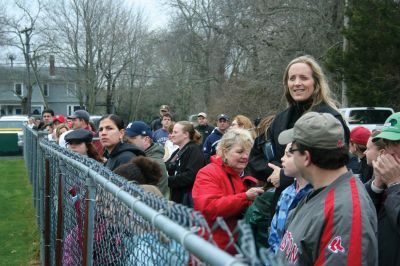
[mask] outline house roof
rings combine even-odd
[[[77,81],[79,75],[75,68],[57,67],[55,69],[55,75],[50,77],[49,67],[43,67],[39,68],[38,72],[39,79],[43,81],[58,81],[62,82],[69,81]],[[18,66],[17,67],[5,66],[0,66],[0,83],[6,83],[18,81],[22,81],[26,79],[27,73],[26,67],[22,67]],[[30,70],[31,80],[34,81],[35,77],[32,69]]]

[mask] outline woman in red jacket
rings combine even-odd
[[[194,209],[200,211],[206,219],[211,228],[217,217],[221,216],[225,221],[232,232],[235,228],[238,221],[246,209],[259,194],[264,192],[262,188],[254,187],[246,191],[246,188],[242,181],[241,175],[247,165],[249,154],[253,144],[253,139],[248,131],[243,129],[231,129],[223,135],[217,149],[217,155],[211,156],[211,163],[200,170],[197,175],[193,188],[192,193],[194,204]],[[213,232],[213,239],[221,249],[227,250],[230,254],[235,254],[236,251],[233,245],[227,246],[230,240],[228,236],[220,227]]]

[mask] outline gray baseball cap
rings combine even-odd
[[[84,110],[79,110],[75,111],[72,115],[68,116],[69,119],[75,119],[77,118],[85,120],[87,122],[89,122],[90,118],[90,116],[88,112]]]
[[[326,113],[309,112],[299,118],[292,129],[286,130],[279,135],[278,140],[280,144],[284,145],[294,141],[309,147],[332,150],[340,148],[344,146],[344,130],[342,125],[339,120],[335,118],[332,114]]]

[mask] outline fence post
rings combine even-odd
[[[62,266],[62,262],[63,232],[63,199],[64,194],[63,191],[63,186],[64,188],[63,180],[63,176],[61,172],[61,170],[63,162],[60,159],[59,163],[59,167],[60,173],[58,176],[58,190],[57,195],[58,193],[57,200],[58,198],[57,207],[57,228],[56,237],[55,264],[58,266],[58,265]]]
[[[44,254],[45,261],[44,265],[50,265],[50,163],[48,159],[45,160],[44,191],[44,238],[45,256]]]
[[[44,226],[44,194],[45,196],[44,189],[44,185],[45,187],[44,181],[45,179],[43,175],[44,162],[43,161],[45,157],[42,150],[40,146],[40,142],[44,135],[44,132],[38,132],[35,145],[36,146],[35,155],[36,155],[33,162],[35,170],[34,182],[36,186],[35,188],[36,192],[36,207],[38,218],[38,225],[40,229],[41,235],[41,243],[40,247],[41,255],[41,260],[42,264],[46,265],[46,259],[45,254],[46,246]]]
[[[86,203],[85,218],[86,219],[84,229],[83,264],[84,266],[88,265],[89,266],[93,265],[93,243],[94,229],[95,207],[95,201],[96,187],[94,182],[91,177],[86,177],[86,184],[87,190],[85,200]]]

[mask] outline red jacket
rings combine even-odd
[[[201,169],[198,173],[193,187],[192,194],[194,205],[194,209],[200,211],[204,216],[211,228],[219,215],[225,220],[231,231],[235,229],[238,220],[242,215],[246,209],[251,203],[246,196],[246,188],[242,181],[241,177],[231,167],[224,165],[221,157],[215,155],[211,157],[211,163]],[[213,238],[220,248],[224,250],[229,241],[229,237],[220,227],[213,232]],[[232,254],[236,254],[234,247],[232,245],[227,251]]]

